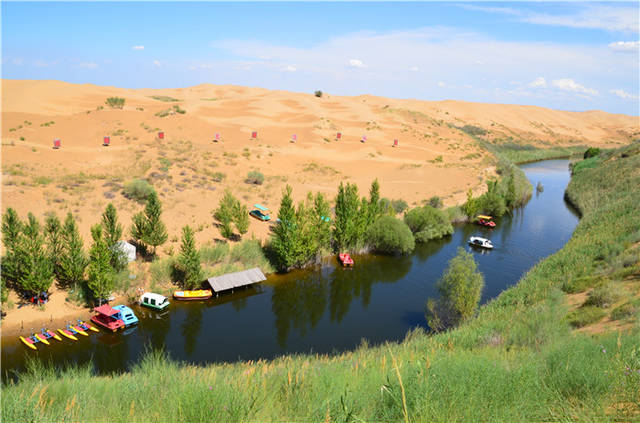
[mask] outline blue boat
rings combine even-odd
[[[114,317],[122,320],[125,324],[125,328],[130,326],[135,325],[140,321],[134,313],[132,309],[124,305],[119,305],[112,308],[119,311]]]

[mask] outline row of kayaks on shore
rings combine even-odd
[[[28,347],[34,350],[37,349],[36,344],[41,343],[45,345],[50,345],[50,341],[54,339],[59,341],[63,340],[61,336],[73,340],[78,340],[77,335],[88,336],[90,331],[99,332],[99,330],[92,326],[78,319],[78,323],[74,325],[68,324],[65,328],[59,329],[56,332],[43,328],[40,333],[34,333],[31,335],[26,337],[20,336],[20,340]]]

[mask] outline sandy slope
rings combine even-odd
[[[199,243],[220,237],[210,216],[226,186],[250,206],[258,201],[276,211],[285,182],[292,185],[297,199],[303,199],[308,191],[321,191],[333,198],[340,180],[355,182],[365,194],[374,178],[380,179],[382,196],[418,204],[436,194],[444,198],[446,204],[460,202],[468,189],[483,190],[483,180],[492,175],[492,159],[478,148],[472,139],[454,127],[472,124],[491,130],[491,137],[520,139],[528,143],[611,145],[626,142],[638,132],[638,118],[595,111],[579,113],[550,110],[538,107],[471,103],[455,101],[430,102],[365,96],[351,97],[324,96],[232,86],[201,85],[182,89],[125,89],[49,81],[2,80],[2,210],[13,206],[23,218],[30,210],[40,217],[50,210],[62,215],[69,211],[78,216],[86,242],[91,228],[108,202],[113,200],[127,228],[131,215],[143,207],[121,196],[121,185],[135,178],[149,178],[162,197],[171,241],[163,249],[177,248],[180,229],[185,223],[195,226]],[[248,170],[260,170],[267,179],[261,187],[244,183]],[[127,103],[122,111],[104,105],[109,96],[125,97]],[[268,234],[267,225],[253,220],[249,231],[262,238]],[[159,117],[154,114],[178,104],[186,113]],[[150,96],[171,96],[180,102],[158,101]],[[62,149],[52,150],[52,139],[62,138]],[[102,147],[102,136],[111,135],[111,147]],[[166,131],[166,141],[156,140],[157,129]],[[211,142],[216,132],[222,133],[223,142]],[[223,182],[215,182],[216,171],[225,174]],[[258,130],[258,140],[250,140],[250,132]],[[399,139],[400,148],[392,148],[392,139]],[[335,141],[338,130],[344,135],[342,141]],[[290,143],[291,135],[297,134],[298,142]],[[368,142],[359,141],[366,134]]]

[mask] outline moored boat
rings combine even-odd
[[[159,310],[162,310],[169,306],[169,302],[167,298],[159,294],[149,292],[145,292],[140,299],[140,304],[147,307]]]
[[[97,314],[91,317],[91,321],[97,325],[114,332],[121,328],[124,328],[125,324],[123,320],[116,317],[120,312],[107,304],[101,306],[93,308]]]
[[[89,331],[99,332],[100,331],[96,328],[79,319],[78,318],[78,322],[77,326],[86,332]]]
[[[114,317],[123,321],[126,327],[128,327],[136,324],[140,321],[134,313],[132,309],[124,305],[113,306],[114,309],[118,311],[118,314],[114,315]]]
[[[73,333],[66,329],[58,329],[58,332],[67,338],[72,340],[77,341],[78,339]]]
[[[88,333],[83,330],[77,326],[75,325],[68,324],[66,327],[66,329],[74,335],[79,334],[84,336],[88,336]]]
[[[32,337],[26,337],[20,336],[20,340],[28,347],[34,350],[37,350],[37,346],[36,348],[35,344],[37,342],[39,341],[32,339]]]
[[[205,300],[211,298],[213,294],[211,290],[186,290],[184,291],[175,291],[173,295],[174,299],[179,300]]]
[[[34,333],[32,336],[39,340],[41,342],[46,345],[50,345],[49,341],[47,339],[43,334],[38,334]]]
[[[59,341],[62,341],[62,338],[57,334],[56,333],[45,328],[41,329],[41,335],[45,337],[47,339],[51,339],[51,338],[55,339]]]
[[[346,267],[349,267],[354,265],[354,261],[348,253],[340,253],[339,255],[338,253],[338,258],[341,264]]]
[[[476,218],[476,223],[479,225],[484,226],[490,228],[495,228],[496,224],[493,220],[492,222],[492,216],[482,215],[478,215]]]
[[[490,240],[480,237],[475,237],[471,236],[468,241],[468,244],[474,247],[477,247],[489,249],[493,249],[493,246]]]

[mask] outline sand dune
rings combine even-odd
[[[211,214],[226,187],[250,206],[258,201],[277,211],[283,186],[291,183],[296,199],[304,199],[308,190],[325,192],[332,198],[340,181],[356,182],[364,195],[374,177],[379,179],[383,197],[400,198],[417,205],[435,194],[444,198],[446,204],[460,203],[469,187],[482,192],[485,179],[492,176],[494,160],[485,152],[480,150],[475,141],[456,127],[475,125],[490,131],[489,138],[543,146],[585,144],[611,147],[626,142],[640,134],[638,118],[595,111],[576,113],[526,106],[487,104],[452,101],[431,102],[382,98],[373,96],[341,97],[326,94],[321,98],[308,94],[224,85],[205,84],[181,89],[126,89],[51,81],[2,80],[2,125],[3,209],[14,206],[23,218],[29,210],[41,217],[49,211],[65,214],[68,210],[78,216],[85,239],[108,201],[114,202],[126,227],[141,205],[123,197],[120,186],[135,178],[148,178],[160,193],[171,240],[163,251],[178,247],[179,228],[188,223],[196,228],[199,243],[219,238]],[[267,177],[262,187],[244,183],[248,171],[259,170]],[[122,111],[105,105],[106,97],[124,97],[127,101]],[[260,238],[269,234],[266,225],[253,220],[250,231]],[[174,104],[187,112],[160,117],[155,114],[173,108]],[[52,150],[53,138],[62,138],[62,149]],[[102,147],[102,136],[111,136],[111,146]],[[158,130],[166,131],[166,140],[156,139]],[[222,136],[222,142],[211,142],[218,131]],[[393,139],[399,139],[400,148],[392,148]],[[249,138],[252,131],[259,132],[256,141]],[[290,142],[292,134],[297,134],[297,143]],[[341,141],[336,140],[337,131],[343,133]],[[217,171],[225,176],[219,183]],[[367,143],[359,142],[365,134]]]

